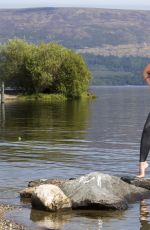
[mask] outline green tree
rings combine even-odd
[[[28,69],[26,64],[28,60],[32,54],[34,47],[34,45],[29,44],[24,41],[20,39],[15,39],[13,40],[9,40],[6,44],[2,45],[1,44],[0,53],[0,57],[1,75],[1,79],[3,79],[6,83],[9,86],[21,89],[28,92],[32,92],[33,88],[34,88],[30,71]]]
[[[83,94],[82,93],[86,92],[88,88],[89,80],[91,79],[91,75],[88,69],[86,64],[83,59],[79,54],[77,54],[70,50],[66,50],[68,51],[66,52],[58,73],[60,74],[57,77],[57,83],[55,80],[54,85],[56,88],[56,90],[70,97],[78,97]]]
[[[17,39],[10,40],[5,44],[0,46],[0,57],[1,79],[5,80],[8,86],[9,86],[21,89],[26,93],[45,93],[43,92],[52,93],[60,93],[70,97],[80,97],[82,93],[86,92],[88,87],[91,76],[90,72],[82,57],[74,52],[58,44],[52,43],[47,44],[43,43],[38,45],[30,44],[23,40]]]
[[[57,44],[51,43],[46,44],[42,43],[34,49],[33,53],[30,59],[27,64],[28,68],[28,69],[31,73],[36,92],[56,92],[58,91],[54,91],[54,82],[56,78],[57,74],[62,62],[64,54],[66,50],[64,47]]]

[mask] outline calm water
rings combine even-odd
[[[116,175],[136,175],[138,170],[138,163],[140,139],[143,126],[148,113],[150,109],[150,90],[146,87],[93,87],[92,89],[98,97],[96,100],[90,101],[85,100],[52,105],[45,103],[21,103],[11,102],[5,104],[5,108],[1,108],[0,157],[0,203],[22,204],[24,208],[22,212],[16,212],[8,216],[27,224],[37,229],[37,226],[45,226],[45,228],[52,228],[66,230],[86,229],[97,230],[103,229],[110,230],[116,229],[123,230],[137,229],[146,230],[150,229],[150,200],[139,202],[130,206],[129,210],[121,212],[87,211],[67,213],[48,213],[31,210],[29,206],[20,202],[18,192],[27,185],[28,181],[41,178],[65,178],[76,177],[94,171],[99,171]],[[146,174],[150,177],[150,168]]]

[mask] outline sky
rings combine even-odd
[[[85,7],[102,8],[106,8],[125,9],[133,9],[146,10],[150,10],[150,0],[20,0],[0,0],[0,7],[1,9],[8,8],[21,8],[40,7]]]

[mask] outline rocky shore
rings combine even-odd
[[[77,178],[72,178],[68,180],[61,180],[53,179],[45,180],[43,179],[29,182],[28,187],[20,192],[20,196],[22,199],[26,198],[30,199],[30,202],[33,208],[53,212],[60,210],[66,209],[70,209],[74,210],[76,209],[111,210],[123,210],[128,209],[129,203],[139,201],[145,197],[150,196],[149,188],[148,190],[145,186],[145,183],[143,184],[140,183],[136,184],[133,183],[132,179],[122,178],[101,173],[102,172],[94,172],[81,176]]]
[[[44,229],[59,229],[57,225],[62,225],[66,221],[63,216],[71,212],[71,210],[77,210],[81,209],[92,210],[124,210],[128,208],[129,204],[135,202],[140,201],[145,198],[150,196],[150,179],[140,179],[129,177],[118,177],[105,174],[98,172],[94,172],[89,174],[84,175],[77,178],[71,178],[67,180],[61,179],[41,179],[29,182],[28,187],[21,191],[20,192],[20,197],[25,201],[32,204],[33,209],[31,209],[31,216],[33,221],[37,222],[40,227],[51,226]],[[27,230],[31,230],[31,228],[18,223],[12,220],[8,220],[6,216],[7,212],[17,210],[21,211],[21,207],[1,204],[0,207],[0,230],[6,229]],[[46,210],[44,217],[39,218],[35,210]],[[60,221],[57,220],[60,218]]]
[[[13,221],[9,220],[5,218],[6,213],[13,210],[17,209],[19,208],[11,205],[1,204],[0,205],[0,230],[13,230],[11,229],[20,230],[32,230],[27,227],[21,224],[19,224]]]

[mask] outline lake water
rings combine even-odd
[[[65,230],[74,230],[79,229],[98,230],[102,229],[111,230],[138,230],[146,230],[150,229],[150,200],[148,199],[131,205],[127,211],[76,211],[56,214],[31,210],[29,205],[21,203],[18,192],[25,187],[30,180],[42,178],[65,178],[76,177],[94,171],[99,171],[115,175],[136,175],[138,171],[138,167],[140,140],[142,130],[145,120],[150,109],[150,89],[147,87],[92,87],[92,91],[97,95],[97,99],[91,101],[85,100],[52,104],[45,103],[17,102],[10,102],[5,104],[5,108],[1,108],[0,157],[0,202],[22,205],[24,211],[11,213],[8,218],[14,218],[18,221],[29,225],[36,229],[40,226],[45,226],[45,229],[55,228]],[[145,175],[150,176],[150,168]]]

